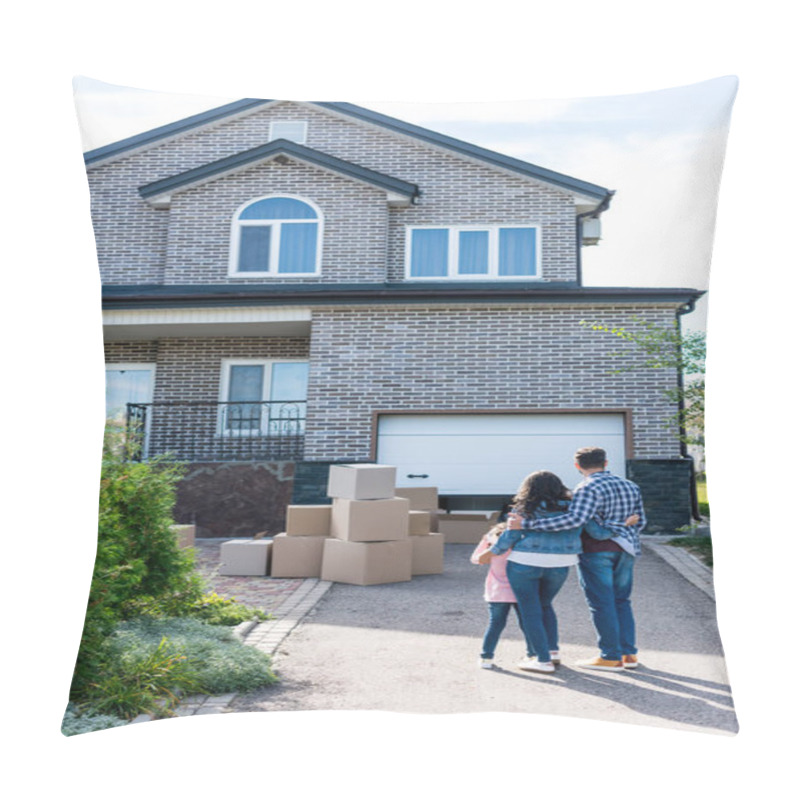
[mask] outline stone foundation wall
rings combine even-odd
[[[176,523],[197,525],[197,537],[215,537],[246,538],[264,530],[273,535],[285,530],[285,511],[291,500],[295,466],[294,462],[220,462],[220,463],[192,463],[177,488],[177,500],[173,515]]]

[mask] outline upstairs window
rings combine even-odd
[[[537,278],[539,274],[540,248],[539,227],[510,225],[508,226],[432,227],[409,228],[407,232],[406,261],[406,277],[414,279],[464,279]]]
[[[301,144],[305,144],[307,131],[307,121],[283,120],[276,120],[271,122],[270,127],[270,141],[277,139],[284,139]]]
[[[320,270],[321,232],[321,215],[317,207],[307,200],[290,196],[271,196],[258,199],[247,204],[238,211],[234,219],[229,274],[233,276],[272,277],[287,275],[316,275]]]

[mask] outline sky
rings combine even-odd
[[[546,792],[568,800],[610,791],[639,794],[654,800],[767,793],[781,798],[795,779],[793,724],[800,714],[791,668],[798,662],[796,576],[800,545],[789,506],[798,438],[794,324],[799,290],[794,228],[794,187],[798,185],[796,27],[786,0],[739,4],[723,0],[672,0],[668,5],[629,0],[575,0],[565,3],[405,0],[385,24],[375,4],[322,0],[280,5],[242,0],[208,8],[181,0],[140,0],[135,5],[75,0],[57,4],[11,4],[6,11],[3,65],[4,228],[2,313],[5,375],[4,581],[9,657],[2,662],[7,743],[6,784],[46,798],[78,785],[83,798],[190,795],[195,799],[269,793],[361,798],[453,797],[462,800]],[[82,75],[109,84],[177,95],[344,100],[412,119],[410,105],[438,106],[430,122],[450,123],[443,106],[542,101],[534,137],[506,124],[502,140],[535,162],[617,190],[600,246],[583,250],[588,259],[636,244],[636,233],[616,236],[626,196],[641,186],[632,210],[648,223],[656,198],[645,193],[656,165],[661,176],[698,146],[694,132],[658,144],[651,130],[671,118],[661,104],[618,134],[593,121],[595,145],[584,153],[572,145],[567,98],[587,98],[570,113],[589,114],[593,99],[656,94],[733,75],[739,76],[719,199],[708,302],[707,453],[718,619],[741,730],[735,738],[671,730],[656,723],[635,726],[555,716],[503,713],[449,717],[333,712],[222,715],[152,723],[66,739],[58,732],[83,621],[96,544],[97,500],[104,407],[100,286],[71,80]],[[671,230],[693,220],[683,204],[659,226],[655,216],[646,234],[650,258],[634,263],[641,286],[661,245],[675,246]],[[681,167],[665,197],[696,195],[693,174]],[[457,117],[469,141],[484,135],[487,120]],[[531,753],[519,769],[502,756],[510,748]],[[640,631],[649,658],[668,646]],[[670,677],[656,671],[636,677],[655,689]],[[552,124],[562,135],[541,146]],[[636,151],[638,168],[623,176]],[[706,114],[702,97],[692,113]],[[630,116],[623,99],[618,116]]]
[[[368,101],[362,106],[616,191],[609,210],[603,216],[601,244],[583,248],[584,284],[598,286],[653,286],[707,289],[719,186],[731,109],[737,86],[736,77],[727,76],[682,87],[616,96],[565,99],[436,103]],[[74,80],[76,105],[84,148],[89,150],[240,98],[173,94],[110,84],[80,75]],[[704,329],[707,305],[704,297],[694,312],[683,319],[686,328]]]

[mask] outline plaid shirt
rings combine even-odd
[[[639,536],[646,524],[641,492],[636,484],[605,471],[590,474],[576,487],[571,507],[566,514],[542,518],[522,517],[522,529],[553,532],[584,525],[588,520],[593,519],[616,534],[612,540],[633,556],[642,554]],[[625,527],[624,520],[634,513],[639,515],[640,520],[635,526]]]

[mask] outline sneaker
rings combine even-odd
[[[526,657],[517,664],[518,668],[529,671],[547,673],[551,673],[555,671],[555,667],[552,661],[548,662],[541,662],[535,657]]]
[[[621,672],[624,669],[622,660],[617,661],[608,660],[599,657],[595,658],[576,662],[576,666],[583,668],[607,671]]]
[[[550,651],[550,656],[551,662],[555,665],[560,665],[561,663],[560,654],[558,650]]]
[[[638,656],[631,654],[623,654],[622,659],[622,664],[625,669],[634,669],[638,667]]]
[[[494,665],[493,664],[493,659],[481,658],[479,660],[479,667],[483,669],[493,669]]]

